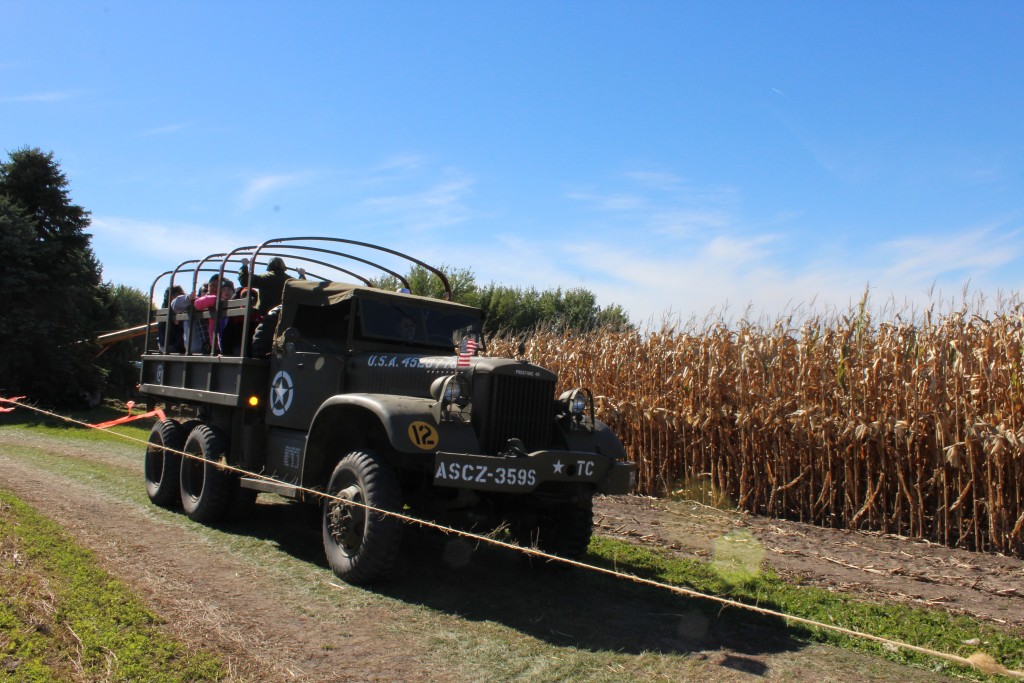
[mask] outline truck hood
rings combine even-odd
[[[474,357],[469,360],[469,367],[458,367],[458,356],[408,353],[363,353],[354,355],[349,359],[347,392],[382,393],[430,398],[430,385],[439,377],[460,373],[465,374],[472,384],[474,375],[497,375],[554,382],[557,378],[555,373],[531,363],[504,358]]]

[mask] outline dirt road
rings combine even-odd
[[[793,641],[779,623],[720,615],[714,608],[601,577],[525,572],[509,551],[468,546],[424,532],[408,534],[404,569],[394,582],[369,590],[340,584],[324,565],[317,527],[303,507],[262,495],[253,519],[215,529],[194,524],[179,514],[152,507],[145,498],[141,478],[141,451],[134,445],[93,443],[0,427],[0,487],[11,491],[69,530],[84,545],[94,550],[103,566],[140,594],[177,637],[220,653],[229,664],[233,681],[439,680],[684,680],[767,681],[936,680],[935,674],[845,650]],[[664,545],[688,556],[710,557],[718,537],[744,528],[764,545],[766,561],[786,575],[887,600],[925,601],[1020,627],[1024,562],[978,556],[882,537],[840,533],[752,518],[689,505],[627,498],[599,500],[597,508],[598,531],[643,543]]]

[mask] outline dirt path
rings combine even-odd
[[[477,653],[495,649],[497,658],[533,657],[535,670],[547,660],[578,658],[582,666],[597,658],[603,671],[587,680],[820,681],[937,679],[935,675],[850,651],[796,643],[781,634],[777,625],[719,618],[714,612],[630,586],[617,585],[577,575],[525,580],[529,595],[506,595],[502,587],[521,580],[513,558],[499,552],[476,551],[472,567],[445,566],[442,560],[460,548],[413,536],[414,555],[423,564],[410,567],[394,584],[371,592],[340,584],[323,566],[317,531],[300,508],[262,497],[252,524],[223,532],[197,526],[124,492],[64,474],[46,460],[80,460],[126,469],[142,491],[132,448],[106,448],[54,437],[0,429],[0,484],[65,527],[84,545],[95,550],[105,568],[130,586],[165,620],[172,633],[188,642],[205,644],[228,660],[234,681],[527,680],[560,677],[540,668],[539,676],[529,666],[501,675],[479,663]],[[1000,587],[1022,587],[1022,562],[959,553],[861,534],[838,534],[681,504],[665,505],[645,498],[602,499],[596,504],[600,531],[639,542],[664,544],[683,554],[708,558],[718,536],[745,528],[763,543],[767,560],[785,574],[800,575],[805,581],[890,599],[932,599],[941,593],[946,606],[1020,625],[1023,600]],[[608,624],[599,635],[581,634],[580,623]],[[523,600],[534,600],[537,611],[523,616]],[[223,542],[244,545],[243,551],[225,549]],[[30,458],[18,454],[27,449],[42,455]]]
[[[183,641],[209,644],[226,658],[235,677],[241,680],[428,680],[434,677],[428,665],[412,676],[404,665],[396,668],[390,652],[401,645],[381,640],[381,634],[346,628],[344,619],[337,620],[327,605],[313,605],[305,596],[291,593],[266,577],[260,568],[224,553],[179,525],[162,521],[132,504],[99,494],[91,487],[63,480],[10,457],[0,456],[0,484],[69,530],[79,542],[95,551],[106,569],[130,585],[166,622],[171,632]],[[326,644],[344,642],[344,649],[327,649]],[[310,633],[315,630],[316,642],[310,643]]]
[[[595,506],[595,521],[600,532],[634,542],[671,548],[682,557],[713,558],[716,545],[725,536],[746,530],[760,543],[765,561],[783,576],[809,584],[854,594],[859,598],[926,605],[987,620],[1016,629],[1024,630],[1024,561],[1010,557],[950,549],[939,545],[877,534],[826,529],[805,524],[761,518],[690,503],[637,497],[599,499]]]

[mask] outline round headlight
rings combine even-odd
[[[583,415],[587,407],[587,397],[585,393],[582,389],[577,388],[563,393],[559,398],[559,400],[563,407],[563,411],[574,416],[579,416]]]
[[[453,377],[444,385],[443,400],[446,402],[456,402],[462,395],[462,389],[457,377]]]
[[[442,377],[438,377],[431,383],[430,392],[435,401],[442,401],[442,393],[445,389],[446,384],[450,378],[450,376],[446,376]]]
[[[460,403],[468,398],[468,386],[465,379],[457,374],[436,378],[432,383],[430,392],[432,397],[437,401],[445,403]]]

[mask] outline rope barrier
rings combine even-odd
[[[223,463],[212,463],[218,468],[291,488],[296,491],[349,505],[399,519],[406,522],[437,530],[447,535],[454,535],[518,552],[639,584],[664,590],[686,597],[705,600],[802,625],[834,632],[853,638],[874,642],[895,649],[904,650],[944,660],[991,675],[1000,675],[1024,680],[1024,672],[1007,669],[984,652],[965,657],[793,615],[701,592],[550,554],[535,548],[525,547],[488,536],[456,529],[393,511],[382,509],[269,477]],[[87,423],[21,402],[25,397],[10,399],[0,397],[0,402],[23,408],[79,426],[106,431],[107,427],[127,421],[122,419],[96,425]],[[200,456],[164,447],[164,451],[187,458],[208,462]],[[129,435],[108,432],[127,440],[149,446],[149,442]],[[1,412],[10,412],[13,408],[0,408]],[[145,416],[158,416],[155,410]],[[129,416],[134,420],[143,416]]]

